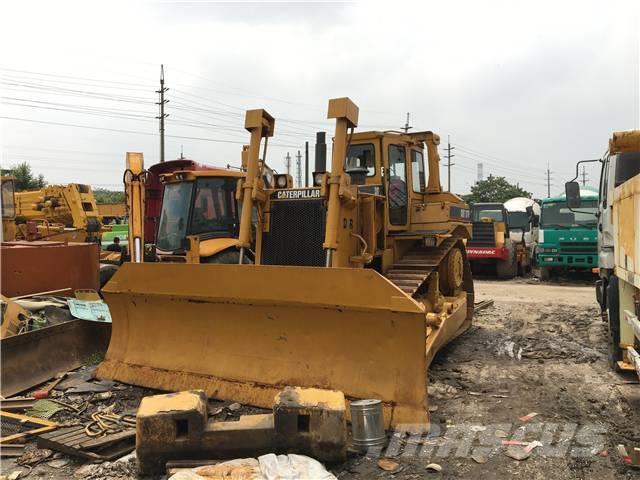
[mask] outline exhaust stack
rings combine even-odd
[[[315,172],[324,172],[327,170],[326,165],[327,152],[326,137],[326,132],[316,132],[315,158]]]

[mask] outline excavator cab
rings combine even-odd
[[[267,144],[274,133],[275,119],[264,110],[248,110],[244,121],[251,138],[242,163],[246,169],[235,190],[240,220],[237,242],[239,256],[235,265],[203,265],[168,262],[123,265],[103,290],[113,317],[113,333],[105,361],[98,367],[98,376],[165,390],[202,388],[212,397],[269,408],[279,390],[288,385],[341,390],[348,399],[378,398],[382,401],[385,425],[412,424],[420,429],[429,428],[425,373],[437,350],[470,327],[473,313],[473,282],[463,243],[471,234],[468,205],[456,195],[442,190],[439,173],[438,136],[432,132],[353,132],[358,123],[358,107],[346,97],[329,101],[328,117],[336,121],[330,172],[315,168],[312,188],[293,188],[287,175],[276,175],[273,182],[267,180]],[[173,226],[174,235],[166,246],[176,247],[183,236],[191,243],[197,186],[196,182],[180,196],[191,200],[180,205],[181,212]],[[428,162],[428,179],[425,173],[425,158]]]

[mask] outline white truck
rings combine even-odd
[[[603,159],[599,160],[602,164],[598,210],[598,256],[599,278],[596,284],[596,296],[603,313],[603,319],[609,323],[609,365],[615,369],[635,369],[640,376],[640,362],[636,346],[640,344],[640,324],[638,320],[640,301],[640,129],[622,132],[615,132],[609,142],[609,150]],[[579,185],[573,181],[566,184],[567,201],[570,208],[580,209]]]

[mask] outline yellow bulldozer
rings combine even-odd
[[[342,390],[348,399],[376,398],[382,400],[385,425],[412,424],[429,428],[425,373],[437,350],[471,326],[474,302],[473,283],[463,243],[471,234],[468,205],[456,195],[441,190],[437,135],[431,132],[406,133],[391,131],[353,132],[358,122],[358,107],[346,97],[329,101],[328,118],[336,120],[331,172],[314,171],[312,188],[292,188],[288,175],[276,175],[271,183],[265,179],[268,139],[274,135],[275,120],[264,110],[247,110],[244,127],[250,132],[250,143],[246,151],[246,175],[239,180],[236,195],[240,208],[237,264],[125,263],[102,290],[114,320],[109,352],[97,370],[99,377],[170,391],[202,387],[209,396],[269,408],[276,393],[287,385]],[[424,166],[425,150],[428,161],[428,181]]]
[[[102,233],[105,229],[102,222],[91,187],[83,184],[70,184],[66,185],[48,185],[39,190],[15,193],[16,208],[17,238],[27,240],[65,240],[79,242],[99,242]]]

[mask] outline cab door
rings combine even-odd
[[[385,176],[387,191],[387,199],[388,221],[389,230],[407,230],[409,207],[409,180],[407,164],[407,150],[405,145],[395,143],[385,140],[383,143],[383,152],[386,167]]]

